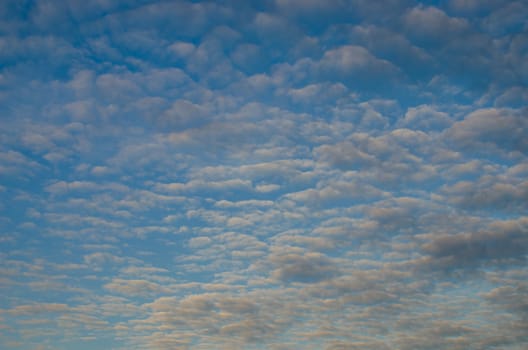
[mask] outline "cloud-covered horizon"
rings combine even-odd
[[[83,1],[9,0],[0,2],[0,347],[7,349],[329,349],[525,349],[528,345],[528,114],[528,5],[523,1],[365,1],[361,0],[171,1]]]

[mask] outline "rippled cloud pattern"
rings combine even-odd
[[[309,349],[317,350],[388,349],[492,349],[517,350],[528,349],[528,3],[524,1],[486,0],[415,1],[411,0],[116,1],[3,0],[0,9],[0,349],[40,350]]]

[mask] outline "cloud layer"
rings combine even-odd
[[[0,347],[12,349],[378,349],[525,349],[528,345],[527,257],[528,253],[528,127],[526,106],[528,102],[528,6],[522,1],[450,1],[446,2],[274,0],[260,2],[152,1],[34,1],[3,1],[0,5],[0,223]]]

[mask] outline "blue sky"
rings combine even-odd
[[[528,348],[528,203],[528,5],[525,1],[477,0],[426,1],[303,0],[227,1],[87,1],[3,0],[0,9],[0,348],[28,350],[65,349],[326,349],[498,349],[519,350]]]

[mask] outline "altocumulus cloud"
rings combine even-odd
[[[526,349],[528,345],[527,259],[528,251],[528,113],[528,7],[524,1],[426,1],[300,0],[232,1],[85,1],[5,0],[0,3],[0,284],[0,347],[8,349],[162,349]]]

